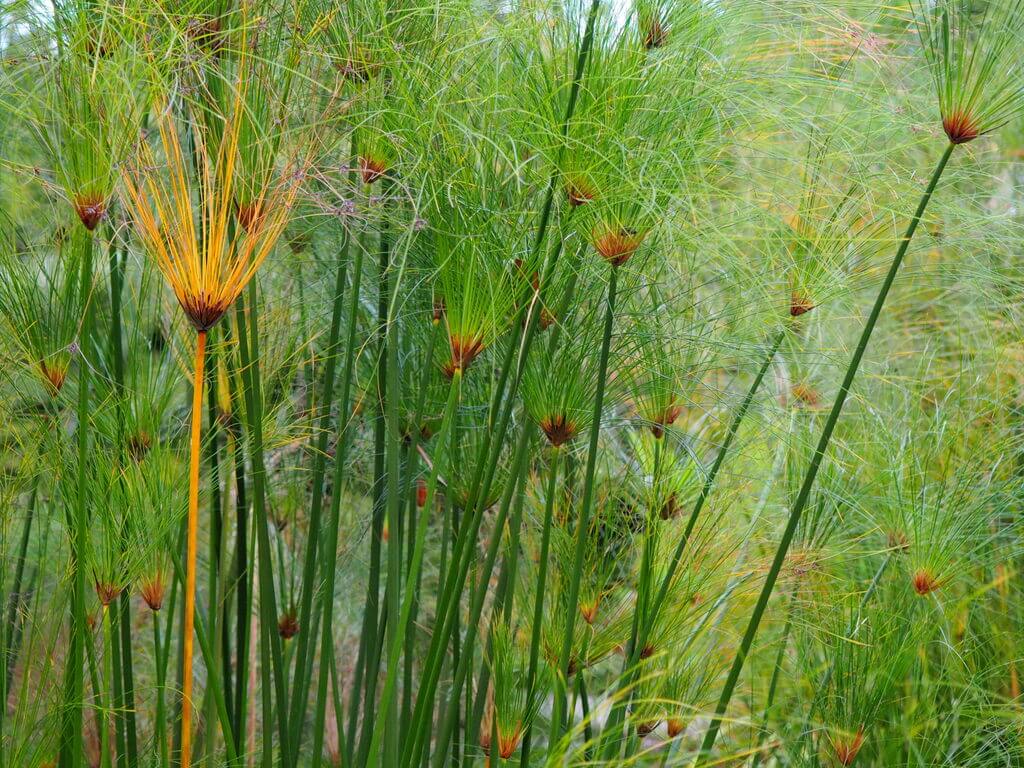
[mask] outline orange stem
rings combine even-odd
[[[192,669],[198,523],[200,448],[203,394],[204,369],[207,331],[199,331],[196,345],[191,428],[189,484],[189,503],[187,523],[187,550],[183,650],[183,697],[181,719],[181,768],[190,768],[191,733]]]

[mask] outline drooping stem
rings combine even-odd
[[[788,520],[763,586],[722,691],[715,713],[704,739],[698,759],[698,766],[706,760],[717,738],[721,723],[771,595],[803,511],[808,500],[819,469],[876,324],[910,243],[933,193],[956,145],[950,143],[938,163],[927,187],[902,239],[867,320],[827,420]]]
[[[198,540],[199,475],[201,455],[200,451],[205,359],[207,332],[201,329],[197,335],[194,363],[193,394],[190,437],[189,493],[186,542],[186,579],[184,595],[184,625],[182,655],[183,675],[181,722],[181,768],[189,768],[191,756],[191,722],[193,679],[192,672],[196,574],[196,561]]]

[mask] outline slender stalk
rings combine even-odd
[[[6,702],[15,663],[17,650],[14,641],[19,614],[19,610],[23,597],[21,593],[28,547],[38,495],[39,478],[37,475],[33,482],[33,486],[21,534],[12,587],[8,597],[8,604],[3,639],[2,672],[3,678],[0,682],[0,702]],[[0,707],[0,725],[2,725],[6,707]]]
[[[333,642],[332,634],[337,552],[343,475],[349,442],[351,415],[350,397],[356,354],[356,338],[361,279],[363,268],[363,249],[357,246],[353,264],[353,275],[346,324],[348,333],[339,409],[340,431],[333,469],[331,506],[322,562],[323,600],[320,648],[320,664],[313,730],[312,768],[319,768],[323,746],[323,734],[326,712],[327,681],[326,676],[328,659],[332,656]],[[351,759],[350,747],[353,731],[350,727],[349,738],[339,752]],[[356,684],[351,707],[355,709],[358,698]],[[339,739],[345,736],[339,730]]]
[[[275,630],[277,619],[277,601],[274,583],[268,517],[266,513],[266,470],[263,458],[262,392],[259,371],[258,311],[255,282],[249,282],[247,303],[239,296],[236,309],[242,381],[248,432],[251,443],[250,455],[253,485],[253,505],[258,563],[260,622],[264,660],[269,656],[270,664],[263,663],[263,670],[270,666],[278,725],[279,748],[286,765],[290,749],[290,734],[288,730],[288,711],[285,672],[280,634]],[[264,694],[269,695],[271,685],[264,685]],[[270,728],[264,728],[264,734],[269,742]],[[272,714],[270,706],[264,706],[265,714]]]
[[[347,257],[348,241],[346,236],[337,268],[332,309],[332,317],[326,352],[325,370],[318,404],[317,443],[314,457],[312,491],[308,532],[299,601],[299,634],[295,655],[295,678],[290,725],[294,744],[298,742],[307,707],[309,679],[305,673],[307,654],[316,644],[312,629],[311,617],[317,560],[319,554],[327,451],[328,429],[335,386],[339,338],[340,340],[344,289],[349,261]],[[292,758],[298,759],[298,749]]]
[[[561,646],[555,680],[555,694],[551,725],[550,742],[554,743],[562,734],[564,727],[565,690],[569,674],[569,664],[573,641],[583,565],[588,539],[601,420],[603,408],[618,281],[618,267],[612,265],[606,300],[606,309],[598,372],[597,389],[595,394],[582,499],[577,522],[573,564],[570,573],[570,586],[566,608],[565,631]]]
[[[903,237],[870,313],[827,420],[784,531],[757,602],[724,686],[713,718],[703,741],[697,764],[703,764],[713,748],[725,713],[781,569],[826,451],[878,319],[907,250],[926,208],[956,145],[950,143],[940,159]]]
[[[651,612],[645,623],[638,627],[638,635],[631,641],[629,654],[625,662],[611,714],[602,735],[605,745],[603,753],[606,758],[619,746],[616,736],[633,688],[633,682],[641,653],[646,644],[649,630],[656,622],[672,581],[684,555],[688,541],[728,454],[737,433],[785,337],[786,330],[778,332],[744,398],[736,412],[692,510],[683,534],[673,554],[654,600],[650,605]]]
[[[406,575],[406,582],[400,614],[397,618],[397,626],[389,629],[390,637],[387,664],[387,674],[381,696],[369,754],[369,765],[376,765],[383,757],[382,766],[393,765],[386,749],[382,753],[381,740],[387,736],[386,721],[392,714],[388,711],[394,707],[400,668],[398,663],[404,645],[405,631],[414,603],[414,586],[422,564],[426,535],[430,517],[426,512],[420,518],[416,532],[412,564]],[[462,371],[457,369],[451,380],[448,399],[445,407],[438,445],[445,447],[458,404],[462,378]],[[447,465],[447,457],[443,451],[434,460],[427,486],[427,495],[424,511],[431,508],[441,470]]]
[[[539,559],[539,565],[532,621],[528,671],[525,686],[527,693],[527,701],[533,701],[539,660],[539,651],[544,608],[554,506],[561,453],[561,449],[557,446],[552,448],[551,454]],[[520,768],[528,768],[533,728],[532,719],[523,736],[521,749]]]
[[[156,696],[154,726],[154,737],[157,743],[157,749],[159,757],[159,764],[161,768],[169,768],[169,749],[166,726],[165,683],[165,666],[161,652],[159,611],[153,611],[153,641],[156,678]]]
[[[522,327],[521,338],[511,339],[494,390],[489,417],[489,423],[505,395],[514,352],[519,349],[520,357],[504,409],[494,428],[487,430],[479,455],[470,489],[471,508],[477,507],[477,499],[486,497],[493,479],[500,447],[508,428],[515,392],[535,336],[540,312],[535,300],[525,307],[526,323],[520,324],[517,320],[512,327]],[[419,755],[425,744],[425,732],[429,722],[434,687],[441,670],[441,663],[451,624],[448,615],[461,593],[461,587],[439,604],[437,622],[442,628],[440,632],[435,630],[427,656],[418,699],[413,714],[412,738],[406,741],[409,746],[403,751],[403,763],[411,756]],[[575,109],[585,67],[592,48],[595,24],[601,0],[592,0],[576,62],[566,110],[561,126],[562,144],[559,150],[559,159],[564,151],[564,144]],[[464,537],[457,541],[449,569],[453,576],[458,575],[460,586],[468,569],[468,543],[475,538],[483,510],[479,508],[471,520]],[[537,234],[533,247],[534,255],[540,253],[548,230],[559,174],[556,170],[551,176],[540,216]],[[542,288],[548,285],[562,247],[560,239],[545,264],[540,282]]]
[[[60,765],[78,768],[84,764],[83,724],[84,710],[84,662],[89,633],[85,605],[88,537],[87,478],[86,466],[89,459],[89,436],[90,368],[85,358],[92,332],[92,301],[86,302],[79,339],[78,390],[76,414],[77,462],[77,494],[74,513],[72,539],[72,635],[67,657],[65,679],[66,702],[60,753]],[[92,282],[93,241],[91,236],[86,239],[84,256],[81,267],[80,288],[83,296],[89,293]]]
[[[465,636],[465,646],[456,665],[456,670],[449,696],[449,702],[435,746],[434,767],[440,768],[457,721],[460,695],[472,665],[473,653],[481,615],[493,567],[502,538],[500,532],[504,529],[509,510],[525,465],[529,442],[527,438],[532,432],[532,424],[527,423],[518,442],[511,475],[494,522],[494,533],[491,537],[473,594]]]
[[[181,724],[181,768],[188,768],[191,762],[191,728],[193,677],[192,671],[193,659],[193,641],[195,614],[196,562],[198,540],[199,477],[201,456],[200,447],[204,380],[204,373],[207,332],[200,330],[197,335],[194,363],[193,394],[190,439],[189,492],[186,553],[186,577],[184,597],[184,626],[182,656],[183,676]]]

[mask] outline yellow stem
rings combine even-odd
[[[200,450],[205,352],[207,335],[206,331],[199,331],[196,345],[191,428],[189,485],[189,503],[187,525],[187,550],[183,650],[183,695],[181,719],[181,768],[190,768],[191,732],[192,668],[198,525]]]

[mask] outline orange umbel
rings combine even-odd
[[[194,367],[189,478],[183,662],[181,767],[190,768],[193,640],[198,524],[200,446],[205,356],[208,330],[218,321],[240,295],[283,232],[303,174],[301,168],[289,169],[276,183],[269,183],[247,203],[257,213],[235,227],[235,177],[240,164],[238,136],[244,113],[245,82],[238,84],[234,106],[224,125],[218,147],[211,151],[201,130],[194,131],[195,173],[183,150],[173,114],[165,103],[155,109],[163,159],[159,164],[148,146],[143,143],[138,164],[123,172],[127,201],[137,232],[175,294],[177,300],[197,332]]]

